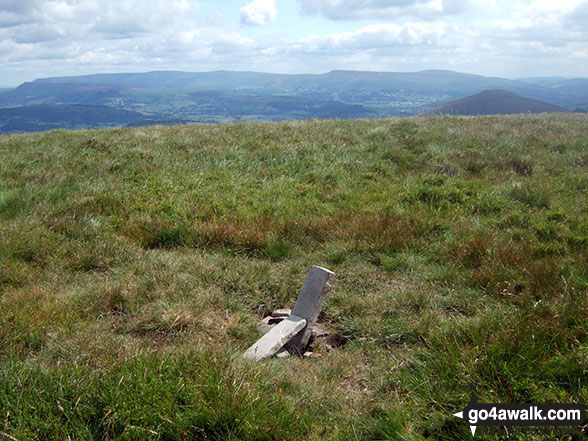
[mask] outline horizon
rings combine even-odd
[[[588,35],[584,25],[588,18],[588,0],[562,0],[556,4],[543,0],[524,0],[513,2],[502,0],[394,0],[386,1],[364,0],[229,0],[220,4],[193,0],[130,0],[123,2],[108,0],[97,4],[89,0],[70,1],[66,0],[6,0],[0,10],[0,83],[6,88],[39,78],[109,73],[164,71],[173,66],[175,70],[189,72],[233,71],[272,72],[284,74],[317,74],[337,70],[384,72],[414,72],[439,69],[507,79],[562,76],[568,78],[586,77],[588,62]]]
[[[319,73],[307,72],[294,73],[253,70],[218,69],[198,71],[164,69],[160,69],[141,71],[128,71],[98,72],[74,75],[63,75],[39,77],[13,84],[0,84],[0,89],[14,89],[25,83],[52,78],[80,77],[106,75],[118,75],[133,74],[138,75],[154,73],[206,73],[223,72],[246,73],[254,73],[274,75],[324,75],[335,72],[354,72],[377,73],[386,73],[413,74],[425,72],[450,72],[460,74],[484,77],[487,78],[498,78],[516,81],[525,79],[558,78],[566,80],[572,80],[588,77],[574,77],[559,75],[522,77],[503,77],[492,75],[485,75],[447,69],[437,68],[424,69],[411,71],[393,71],[371,70],[345,69],[333,69]]]

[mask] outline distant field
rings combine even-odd
[[[56,130],[42,134],[0,135],[0,438],[75,440],[471,440],[470,428],[451,414],[464,409],[474,383],[479,402],[577,402],[588,394],[588,115],[554,115],[195,125],[84,131]],[[316,345],[314,357],[247,363],[239,355],[258,338],[255,323],[276,307],[291,307],[312,264],[336,271],[335,284],[325,303],[320,321],[349,342],[332,352]],[[510,433],[478,428],[476,440],[581,440],[581,430],[549,434],[530,428]]]

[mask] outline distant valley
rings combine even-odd
[[[294,75],[248,72],[221,71],[196,73],[168,71],[141,73],[103,74],[38,79],[8,90],[0,91],[0,132],[35,131],[57,128],[95,128],[158,123],[199,122],[272,121],[306,119],[353,119],[420,115],[487,90],[499,90],[518,95],[521,99],[538,100],[566,111],[582,111],[588,108],[588,79],[544,78],[528,78],[513,80],[437,70],[409,73],[346,71],[337,71],[316,75]],[[50,115],[43,116],[40,106],[56,106]],[[512,113],[510,109],[498,108],[489,113]],[[483,110],[474,110],[470,114],[485,114]],[[459,107],[449,113],[459,114]]]
[[[159,119],[154,115],[148,116],[138,112],[104,106],[72,105],[39,104],[5,108],[0,108],[0,133],[12,133],[37,132],[58,129],[75,129],[110,128],[124,126],[151,125],[161,123],[166,124],[187,122],[182,120],[163,117]]]

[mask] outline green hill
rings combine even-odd
[[[51,131],[38,134],[0,135],[0,437],[23,439],[310,440],[471,440],[470,428],[452,414],[465,408],[473,384],[481,403],[571,403],[587,396],[588,334],[588,190],[587,114],[554,114],[463,118],[453,117],[138,127],[97,131]],[[292,307],[310,265],[326,266],[337,274],[319,321],[346,345],[333,349],[315,341],[312,356],[254,363],[242,360],[240,354],[258,338],[256,322],[277,307]],[[510,440],[582,439],[581,428],[518,428],[507,433]],[[504,439],[506,432],[479,426],[476,440]]]
[[[528,113],[547,113],[570,112],[568,109],[541,101],[522,97],[511,92],[500,90],[486,90],[474,95],[442,105],[425,113],[424,116],[445,115],[464,115],[468,116],[477,115],[498,115]]]

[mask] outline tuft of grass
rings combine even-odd
[[[327,257],[328,261],[334,265],[338,265],[343,263],[346,259],[346,253],[343,251],[337,251],[330,253]]]
[[[23,210],[25,206],[24,192],[20,190],[2,190],[0,193],[0,219],[9,219],[18,216]]]
[[[400,256],[395,256],[393,257],[382,254],[377,254],[377,261],[384,269],[388,271],[393,272],[400,269],[405,267],[406,263],[404,259]]]
[[[235,366],[229,357],[206,358],[203,354],[188,354],[179,356],[159,358],[142,357],[109,369],[101,375],[96,375],[86,369],[52,369],[48,371],[12,364],[0,381],[1,400],[0,408],[10,411],[4,429],[19,438],[32,437],[49,438],[70,436],[80,440],[101,438],[114,439],[192,439],[255,440],[296,439],[295,432],[303,436],[307,431],[308,411],[296,412],[281,398],[273,393],[271,382],[264,380],[251,368]]]
[[[528,184],[518,184],[513,186],[512,190],[510,192],[510,196],[512,199],[521,203],[528,207],[542,209],[550,207],[550,195],[535,186]]]
[[[274,260],[278,260],[283,258],[287,256],[291,249],[291,246],[287,242],[280,238],[276,238],[271,240],[267,245],[267,254],[270,258]]]
[[[520,176],[530,176],[533,172],[533,165],[531,161],[527,159],[519,158],[514,158],[509,161],[509,164],[516,173]]]

